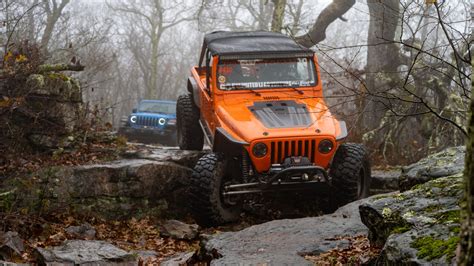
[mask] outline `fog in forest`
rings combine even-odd
[[[0,266],[4,261],[42,265],[59,264],[188,265],[268,264],[301,265],[472,265],[474,249],[474,106],[472,84],[473,4],[463,0],[0,0]]]

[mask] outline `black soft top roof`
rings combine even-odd
[[[296,54],[294,53],[312,54],[313,51],[297,43],[292,39],[284,34],[272,32],[262,31],[232,32],[225,31],[220,31],[207,34],[204,39],[203,53],[206,47],[208,48],[212,55],[226,56],[272,54]]]

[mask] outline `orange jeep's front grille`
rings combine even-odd
[[[274,164],[281,164],[285,158],[292,156],[304,156],[309,158],[312,163],[315,163],[316,143],[316,139],[306,139],[304,140],[299,140],[271,141],[270,147],[271,163]]]

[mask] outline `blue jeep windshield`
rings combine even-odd
[[[268,59],[244,60],[220,60],[217,71],[217,81],[218,85],[221,90],[258,89],[273,88],[296,87],[307,87],[316,85],[316,77],[314,61],[310,58],[303,57],[301,58]]]
[[[141,102],[138,108],[138,112],[151,113],[171,114],[175,114],[176,110],[176,103],[167,103],[147,102]]]

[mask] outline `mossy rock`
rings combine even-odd
[[[382,196],[375,196],[359,207],[362,221],[369,229],[369,239],[372,245],[383,247],[380,261],[388,265],[395,264],[450,264],[454,254],[454,248],[459,240],[460,216],[460,203],[463,197],[463,177],[462,172],[451,176],[442,177],[416,186],[412,189],[401,193],[393,193]]]
[[[26,85],[31,93],[29,94],[43,95],[51,97],[61,101],[82,102],[82,95],[81,88],[79,82],[75,79],[61,73],[48,73],[43,75],[41,74],[34,74],[29,76],[27,80]]]
[[[405,191],[431,180],[457,174],[462,173],[464,167],[465,147],[461,146],[459,147],[455,147],[449,148],[443,151],[429,156],[413,164],[402,169],[402,174],[399,179],[399,186],[401,191]]]
[[[411,244],[411,247],[418,250],[417,255],[420,258],[425,259],[431,261],[445,257],[446,262],[450,262],[450,260],[454,257],[456,248],[460,240],[459,236],[453,236],[447,239],[439,239],[429,236],[426,236],[415,239]]]

